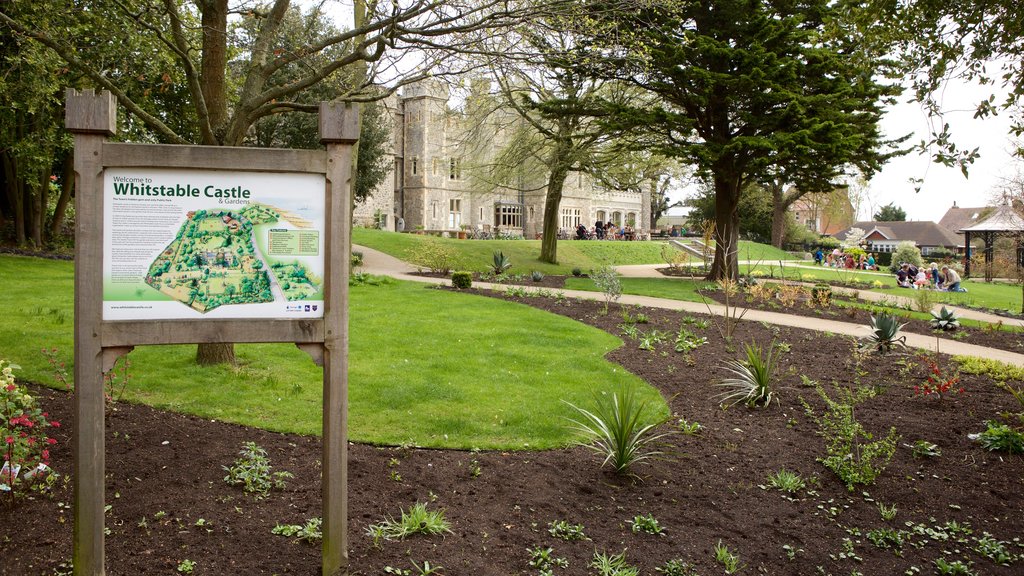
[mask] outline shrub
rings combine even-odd
[[[0,491],[7,492],[12,501],[30,490],[48,488],[56,478],[49,468],[49,448],[57,442],[46,434],[46,428],[59,426],[58,422],[48,420],[48,415],[38,406],[34,397],[23,387],[15,383],[12,370],[17,367],[0,359],[0,453],[4,462],[0,471]]]
[[[824,284],[816,284],[811,290],[811,297],[813,302],[822,308],[826,308],[830,306],[832,302],[832,297],[833,295],[831,286]]]
[[[239,453],[240,457],[235,461],[231,467],[223,466],[222,468],[229,473],[224,477],[224,481],[230,485],[242,485],[244,492],[257,494],[258,499],[266,496],[272,488],[284,489],[286,485],[286,479],[294,477],[290,472],[277,472],[271,473],[271,466],[265,450],[254,442],[245,442]]]
[[[773,339],[766,352],[755,342],[745,345],[746,360],[730,360],[725,363],[724,368],[736,376],[722,381],[719,385],[727,390],[718,396],[723,405],[731,406],[741,402],[745,403],[748,407],[765,406],[771,403],[774,392],[774,375],[777,359],[775,342]]]
[[[583,274],[582,270],[578,267],[574,267],[571,272],[574,277],[581,277]]]
[[[353,269],[362,265],[364,261],[364,254],[359,251],[352,251],[350,257],[350,264]]]
[[[458,271],[452,273],[452,287],[459,289],[467,289],[472,287],[472,273],[467,271]]]
[[[417,246],[409,250],[406,255],[408,261],[421,268],[425,268],[434,273],[443,274],[449,274],[456,265],[457,252],[448,245],[437,239],[431,238],[425,240]]]
[[[871,484],[884,471],[894,454],[899,437],[894,426],[884,439],[872,441],[873,435],[865,430],[862,424],[856,420],[855,406],[874,396],[874,390],[870,387],[853,388],[839,390],[835,398],[829,396],[820,384],[814,383],[816,390],[826,406],[825,412],[819,417],[805,400],[801,400],[806,412],[819,427],[819,433],[826,441],[826,456],[818,460],[839,477],[851,492],[857,484]]]
[[[589,411],[566,402],[583,416],[581,420],[570,419],[573,427],[589,438],[590,442],[582,445],[604,456],[603,466],[609,463],[617,473],[627,473],[631,466],[662,454],[653,448],[654,444],[672,432],[657,433],[653,431],[668,418],[645,423],[644,413],[647,406],[647,402],[637,402],[635,388],[625,388],[619,393],[596,395],[594,411]]]
[[[544,277],[543,273],[535,270],[531,272],[531,280],[534,282],[539,282],[543,281]]]
[[[612,266],[606,265],[596,270],[591,272],[591,276],[597,288],[601,290],[605,298],[605,304],[604,313],[607,314],[610,303],[616,301],[620,298],[622,293],[620,277]]]
[[[512,266],[511,260],[500,251],[497,251],[493,253],[492,259],[491,272],[496,275],[502,274]]]
[[[892,253],[890,264],[890,271],[895,274],[898,270],[900,263],[905,262],[912,264],[916,267],[920,268],[923,264],[920,251],[913,242],[907,241],[898,243],[896,251]]]

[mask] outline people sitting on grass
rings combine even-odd
[[[898,286],[904,288],[910,288],[911,286],[912,278],[909,273],[909,263],[902,263],[897,271],[896,276]]]
[[[875,258],[873,254],[869,254],[866,263],[866,270],[876,270],[876,262]]]
[[[914,289],[927,289],[931,288],[931,283],[926,273],[923,268],[919,269],[914,281]]]
[[[961,279],[958,273],[948,266],[943,265],[941,269],[941,273],[944,279],[943,285],[946,290],[952,292],[966,292],[967,290],[961,286]]]
[[[930,280],[934,288],[938,289],[942,289],[943,281],[938,266],[935,262],[931,262],[929,269]]]

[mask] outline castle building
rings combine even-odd
[[[354,218],[357,225],[375,226],[394,231],[422,230],[453,235],[458,232],[478,230],[534,238],[542,231],[545,206],[547,172],[523,170],[515,177],[516,182],[497,185],[487,182],[486,169],[508,137],[508,129],[517,119],[515,112],[498,110],[482,123],[467,118],[464,114],[449,107],[449,94],[446,86],[439,81],[425,81],[405,87],[400,96],[388,99],[385,103],[392,116],[393,136],[393,163],[388,177],[367,200],[356,207]],[[571,235],[580,223],[590,228],[597,220],[634,227],[641,235],[649,231],[650,202],[647,193],[602,189],[587,173],[571,172],[566,180],[560,205],[559,227]]]

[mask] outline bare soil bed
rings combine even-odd
[[[553,569],[559,575],[597,574],[588,566],[595,552],[621,553],[648,576],[670,559],[682,559],[704,575],[724,573],[712,550],[719,541],[741,557],[741,574],[899,575],[915,567],[923,574],[936,574],[935,559],[970,563],[973,574],[1021,574],[1024,549],[1013,539],[1024,534],[1024,458],[985,451],[967,437],[1000,411],[1014,409],[1013,399],[986,377],[964,377],[965,394],[942,399],[914,396],[912,387],[926,378],[925,366],[913,352],[874,356],[861,366],[860,383],[879,386],[883,393],[858,407],[857,416],[868,430],[881,436],[893,425],[902,437],[894,459],[875,484],[849,492],[819,461],[825,447],[799,401],[801,397],[820,409],[822,403],[800,376],[845,387],[855,375],[849,339],[743,321],[737,328],[734,343],[784,341],[791,349],[782,356],[777,403],[763,409],[720,408],[713,383],[726,375],[720,364],[738,353],[722,339],[717,326],[687,328],[709,340],[687,355],[674,352],[672,342],[684,315],[646,308],[647,322],[636,327],[673,333],[666,342],[647,352],[629,339],[608,357],[660,389],[675,417],[702,425],[698,435],[677,434],[669,440],[671,457],[637,469],[640,478],[620,477],[600,468],[596,456],[580,447],[544,452],[467,452],[351,445],[349,466],[350,556],[353,575],[381,575],[427,561],[449,575],[536,575],[529,549],[549,546],[569,567]],[[320,513],[320,443],[317,438],[279,434],[155,410],[144,406],[120,404],[107,420],[108,575],[175,574],[183,559],[195,562],[194,575],[319,574],[320,547],[270,534],[276,523],[299,524]],[[63,483],[53,496],[0,507],[0,574],[49,576],[65,573],[71,554],[72,491]],[[224,472],[246,440],[265,447],[275,469],[294,473],[286,489],[259,500],[223,482]],[[375,548],[365,528],[419,501],[445,511],[453,532],[444,537],[415,536]],[[622,313],[616,304],[606,316],[598,302],[531,298],[525,302],[621,335]],[[62,421],[52,459],[58,472],[70,474],[71,395],[34,387],[52,416]],[[769,475],[783,468],[800,473],[811,485],[791,497],[767,487]],[[582,523],[587,540],[563,541],[548,533],[550,522]],[[883,527],[903,535],[901,551],[879,548],[869,537]],[[664,528],[663,535],[632,532],[632,519],[650,513]],[[942,456],[916,459],[907,445],[921,439],[937,444]],[[1004,567],[977,550],[990,550],[999,543],[1012,560]],[[898,508],[896,519],[882,520],[878,504]],[[480,476],[470,474],[472,460],[479,461]]]

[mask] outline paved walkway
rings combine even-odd
[[[746,321],[760,321],[778,325],[808,329],[821,332],[860,338],[868,335],[870,331],[867,326],[822,318],[798,316],[750,309],[741,318]],[[992,359],[1024,367],[1024,355],[947,339],[937,339],[928,335],[905,333],[908,346],[934,351],[938,348],[939,352],[954,355],[966,355]],[[416,268],[387,254],[361,246],[353,246],[353,250],[362,252],[364,256],[363,269],[368,272],[416,282],[439,284],[449,284],[449,280],[412,275]],[[725,307],[713,302],[706,304],[651,297],[623,294],[618,302],[625,304],[723,316],[726,312]],[[665,277],[654,270],[661,265],[618,266],[621,275],[628,277]],[[601,299],[600,293],[575,290],[559,290],[567,296],[586,299]],[[1007,319],[974,311],[959,309],[963,317],[985,316],[996,320],[977,318],[992,322]],[[508,285],[474,282],[474,288],[504,290]],[[870,299],[876,297],[894,299],[892,295],[875,293],[868,291],[856,291]]]

